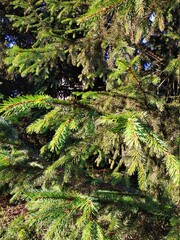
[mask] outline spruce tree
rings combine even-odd
[[[1,239],[116,239],[178,239],[179,162],[178,157],[178,119],[174,116],[178,113],[179,97],[178,34],[177,19],[178,1],[121,1],[117,0],[96,1],[51,1],[26,1],[14,0],[11,4],[14,8],[14,12],[6,16],[12,23],[13,28],[21,32],[33,33],[34,41],[28,46],[15,45],[6,51],[5,63],[9,73],[17,74],[33,83],[32,94],[24,96],[19,92],[17,98],[12,97],[2,103],[0,110],[2,116],[0,126],[2,130],[0,150],[0,165],[1,193],[12,196],[11,201],[26,202],[26,214],[18,216],[8,224],[8,229],[2,222]]]

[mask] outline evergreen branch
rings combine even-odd
[[[1,105],[0,103],[0,113],[3,113],[4,116],[12,115],[14,114],[26,112],[26,110],[30,110],[32,108],[36,107],[40,108],[44,108],[48,109],[54,107],[62,106],[66,106],[78,108],[83,109],[87,111],[96,111],[97,113],[99,112],[95,110],[94,107],[87,105],[83,104],[79,101],[70,101],[58,99],[54,99],[51,97],[47,95],[28,95],[26,96],[22,96],[14,98],[9,98],[9,100],[5,100]]]
[[[180,173],[180,162],[176,157],[171,154],[170,155],[167,151],[166,153],[165,159],[166,161],[166,168],[170,176],[173,181],[173,182],[177,188],[179,188],[180,182],[180,177],[179,179]]]
[[[77,21],[79,24],[88,20],[89,19],[94,17],[97,16],[104,14],[107,12],[116,8],[124,1],[122,0],[118,1],[114,1],[117,2],[112,5],[112,1],[109,1],[109,5],[105,5],[107,4],[107,1],[103,4],[100,6],[98,6],[100,8],[96,8],[98,7],[96,6],[95,5],[92,9],[91,8],[87,14],[77,20]],[[94,13],[91,13],[92,12]]]
[[[54,151],[59,152],[61,149],[65,144],[67,137],[68,139],[69,133],[70,120],[68,118],[68,120],[62,123],[61,124],[57,130],[56,131],[54,136],[49,145],[49,149],[53,152]]]
[[[58,119],[59,113],[60,113],[60,109],[56,107],[54,109],[50,111],[42,118],[42,117],[38,119],[27,127],[27,133],[32,133],[34,132],[38,134],[43,133],[47,130],[51,128],[51,126],[53,126]]]
[[[44,174],[47,175],[51,175],[53,170],[54,170],[60,167],[61,166],[65,165],[66,166],[68,161],[71,160],[72,160],[72,156],[71,156],[67,154],[65,155],[64,155],[57,160],[46,169]]]
[[[34,107],[44,108],[48,108],[52,106],[50,104],[52,100],[52,98],[51,97],[42,95],[36,95],[34,96],[31,95],[27,96],[22,96],[15,98],[9,98],[9,100],[5,100],[0,106],[0,113],[3,113],[4,116],[13,115],[13,114],[15,115],[26,111],[29,110]]]
[[[78,197],[84,199],[84,195],[78,194],[80,193],[72,192],[67,192],[57,191],[53,191],[47,190],[49,191],[36,191],[26,192],[24,193],[24,197],[29,198],[33,200],[44,199],[57,199],[71,201],[75,200]]]
[[[119,62],[125,66],[125,70],[131,75],[137,84],[139,89],[140,89],[144,96],[145,104],[147,106],[148,106],[148,102],[146,94],[146,91],[143,89],[142,84],[138,77],[136,75],[133,69],[132,68],[134,64],[139,58],[141,56],[137,55],[130,63],[130,64],[125,62],[125,61],[120,60],[122,59],[118,59],[118,63]]]
[[[162,157],[164,156],[166,160],[166,167],[173,182],[175,182],[177,187],[179,183],[179,177],[178,179],[180,166],[178,161],[175,157],[168,152],[167,144],[166,146],[165,142],[158,138],[147,126],[144,126],[136,119],[129,118],[128,121],[126,129],[124,134],[125,136],[125,141],[128,147],[131,149],[135,148],[136,149],[133,156],[133,161],[135,161],[136,162],[132,162],[128,171],[130,175],[131,174],[135,171],[136,168],[138,168],[139,179],[139,183],[145,183],[145,172],[143,164],[141,161],[146,158],[142,152],[142,149],[141,142],[147,146],[152,154],[156,154],[161,156]]]

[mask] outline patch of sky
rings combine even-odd
[[[6,35],[5,39],[7,43],[6,42],[6,46],[9,48],[12,48],[16,43],[16,42],[13,37],[12,37],[8,35]]]
[[[144,70],[146,71],[150,69],[151,65],[151,63],[147,62],[145,63],[144,64]]]
[[[16,89],[12,91],[11,96],[12,97],[17,97],[19,94],[18,90]]]
[[[109,59],[109,54],[108,50],[105,50],[105,52],[104,57],[106,61]]]
[[[151,14],[149,18],[150,21],[153,22],[154,22],[156,16],[154,12],[152,13]]]
[[[146,38],[143,38],[141,42],[144,44],[148,43],[147,42]]]
[[[156,16],[154,12],[153,13],[152,12],[149,18],[149,19],[151,22],[152,24],[154,21]],[[148,43],[147,39],[144,37],[142,37],[141,43],[146,44]]]

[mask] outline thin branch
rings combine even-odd
[[[79,23],[85,22],[87,20],[97,15],[99,15],[103,14],[108,11],[117,7],[124,1],[122,0],[117,3],[116,4],[105,7],[101,8],[103,9],[98,9],[97,12],[92,14],[88,16],[84,16],[83,18],[79,19],[78,20]]]

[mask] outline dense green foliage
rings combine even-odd
[[[1,220],[0,240],[50,239],[79,240],[152,239],[178,239],[178,225],[179,178],[180,164],[178,159],[179,153],[179,132],[177,115],[179,110],[178,1],[130,0],[118,0],[60,1],[15,0],[10,2],[3,0],[1,4],[1,63],[2,75],[0,79],[2,88],[0,95],[2,102],[0,108],[0,195],[10,198],[11,203],[20,205],[25,203],[25,210],[9,221]],[[3,219],[9,217],[2,211]]]

